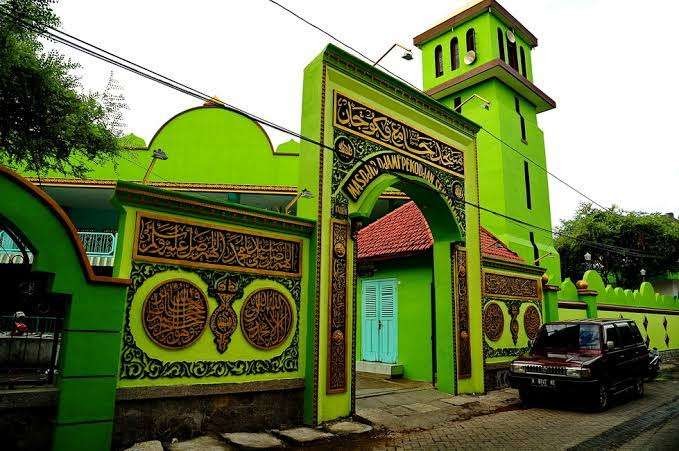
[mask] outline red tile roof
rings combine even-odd
[[[430,249],[433,244],[433,237],[424,216],[414,202],[410,201],[362,229],[358,233],[358,259],[385,259],[416,254]],[[512,251],[493,235],[482,227],[480,232],[482,254],[520,262],[524,260]]]

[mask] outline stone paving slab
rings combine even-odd
[[[439,401],[455,406],[464,406],[478,401],[475,397],[459,396],[453,396],[455,397],[443,398],[439,399]]]
[[[202,436],[191,440],[174,443],[170,445],[168,449],[171,451],[218,451],[233,450],[233,447],[212,436]]]
[[[387,407],[383,409],[389,413],[397,416],[401,416],[412,415],[414,411],[411,409],[405,406],[397,405],[398,406],[393,406]]]
[[[220,435],[230,443],[238,447],[245,449],[264,449],[281,448],[284,444],[280,439],[269,433],[255,433],[240,432],[236,433],[224,433]]]
[[[412,403],[414,404],[410,404],[403,406],[412,410],[421,413],[425,413],[432,412],[440,409],[438,408],[428,404],[422,403]]]
[[[355,434],[362,434],[367,433],[373,430],[372,426],[366,424],[353,421],[343,421],[327,425],[326,428],[328,432],[333,433],[338,435]]]
[[[274,431],[273,432],[283,438],[291,441],[297,444],[308,444],[333,438],[336,435],[321,430],[308,427],[298,427],[290,429]]]
[[[126,449],[125,451],[164,451],[161,442],[158,440],[151,440],[153,441],[148,441],[136,443],[131,447]]]

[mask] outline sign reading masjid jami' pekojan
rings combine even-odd
[[[441,192],[445,192],[445,187],[431,170],[424,164],[418,161],[400,154],[394,153],[384,153],[370,158],[357,167],[350,175],[344,184],[342,188],[352,201],[357,201],[363,193],[366,187],[377,178],[380,174],[397,172],[414,176],[427,181],[432,187]]]

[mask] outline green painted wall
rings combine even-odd
[[[396,279],[398,296],[398,348],[397,363],[404,366],[404,377],[411,380],[428,381],[432,380],[431,304],[432,262],[431,256],[420,256],[375,263],[376,272],[372,277],[360,277],[357,284],[357,330],[356,334],[357,346],[357,360],[361,360],[362,326],[362,281],[369,280]]]
[[[105,282],[95,283],[87,276],[78,253],[69,235],[69,229],[45,203],[26,187],[30,182],[18,182],[18,177],[0,168],[0,211],[29,241],[35,252],[32,271],[54,273],[54,279],[49,290],[53,293],[68,295],[60,355],[58,378],[56,384],[59,390],[53,450],[102,450],[110,448],[113,421],[116,383],[126,287]]]

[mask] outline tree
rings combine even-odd
[[[121,124],[120,110],[125,106],[118,94],[82,93],[77,77],[72,72],[80,66],[55,51],[44,52],[39,32],[47,26],[56,27],[60,21],[50,7],[55,0],[0,0],[0,162],[13,168],[39,173],[55,170],[63,174],[81,177],[86,174],[88,165],[109,161],[121,150],[116,136],[122,131],[117,127]],[[110,83],[108,89],[118,89]]]
[[[640,269],[646,269],[646,279],[664,275],[669,269],[676,267],[679,260],[679,221],[668,215],[656,213],[628,212],[615,207],[607,210],[594,209],[591,204],[580,204],[573,219],[565,220],[558,229],[556,247],[560,255],[562,275],[578,281],[585,269],[595,269],[611,284],[625,288],[637,288],[642,280]],[[585,262],[584,256],[587,252],[592,256],[589,263]],[[598,245],[589,244],[593,242]]]

